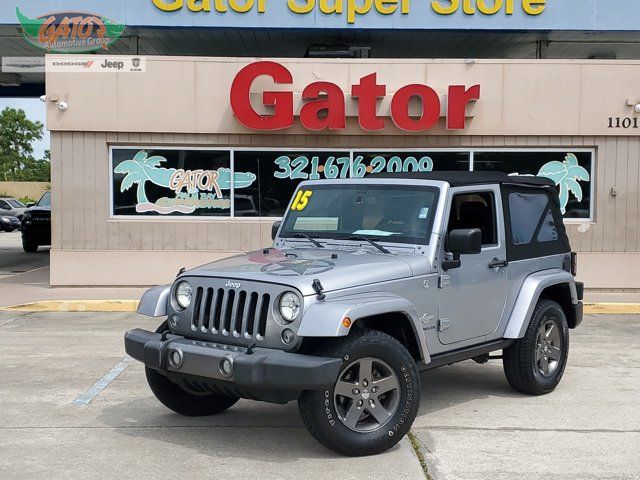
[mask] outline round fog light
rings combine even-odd
[[[182,365],[183,359],[183,355],[181,351],[179,350],[170,350],[168,358],[169,362],[172,367],[177,369],[178,368]]]
[[[282,341],[286,344],[290,344],[294,341],[295,336],[294,332],[290,329],[284,329],[282,333]]]
[[[176,314],[172,314],[169,321],[171,327],[175,329],[178,325],[178,317]]]
[[[232,364],[231,360],[227,358],[223,358],[220,363],[219,368],[221,373],[225,376],[230,376],[232,372]]]

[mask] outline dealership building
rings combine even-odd
[[[640,9],[635,0],[554,0],[352,1],[314,0],[264,1],[101,1],[65,2],[19,1],[19,9],[0,7],[0,53],[5,57],[43,57],[39,45],[48,24],[62,23],[61,4],[70,12],[93,12],[115,41],[104,41],[98,51],[62,55],[53,48],[46,57],[46,72],[3,69],[2,96],[46,94],[47,128],[51,131],[52,211],[51,285],[145,285],[169,282],[181,267],[189,267],[269,245],[272,222],[281,218],[298,183],[305,179],[364,177],[373,173],[457,170],[491,171],[544,176],[556,181],[572,247],[579,252],[579,276],[589,289],[640,289],[640,32],[634,24]]]

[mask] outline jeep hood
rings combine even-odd
[[[180,277],[213,277],[238,280],[246,280],[289,285],[297,289],[304,295],[311,295],[315,293],[311,284],[315,278],[320,280],[326,292],[357,286],[382,282],[430,273],[430,263],[424,256],[413,254],[386,254],[375,252],[362,248],[351,250],[334,250],[327,248],[319,249],[303,248],[282,250],[270,249],[267,254],[262,250],[236,256],[210,263],[185,272]]]

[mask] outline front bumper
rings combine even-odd
[[[263,348],[254,348],[252,353],[248,353],[246,348],[187,339],[183,337],[169,334],[163,341],[162,334],[136,329],[125,333],[125,350],[130,356],[151,368],[163,372],[206,378],[236,386],[248,388],[295,390],[319,390],[335,384],[342,363],[341,358],[319,357]],[[221,365],[225,359],[231,362],[231,372],[225,375]]]

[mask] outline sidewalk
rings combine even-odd
[[[27,304],[35,302],[69,300],[77,301],[118,300],[128,300],[137,301],[145,291],[146,287],[133,288],[111,287],[70,287],[52,288],[49,284],[49,267],[47,266],[35,270],[10,276],[0,279],[0,308],[10,306]]]

